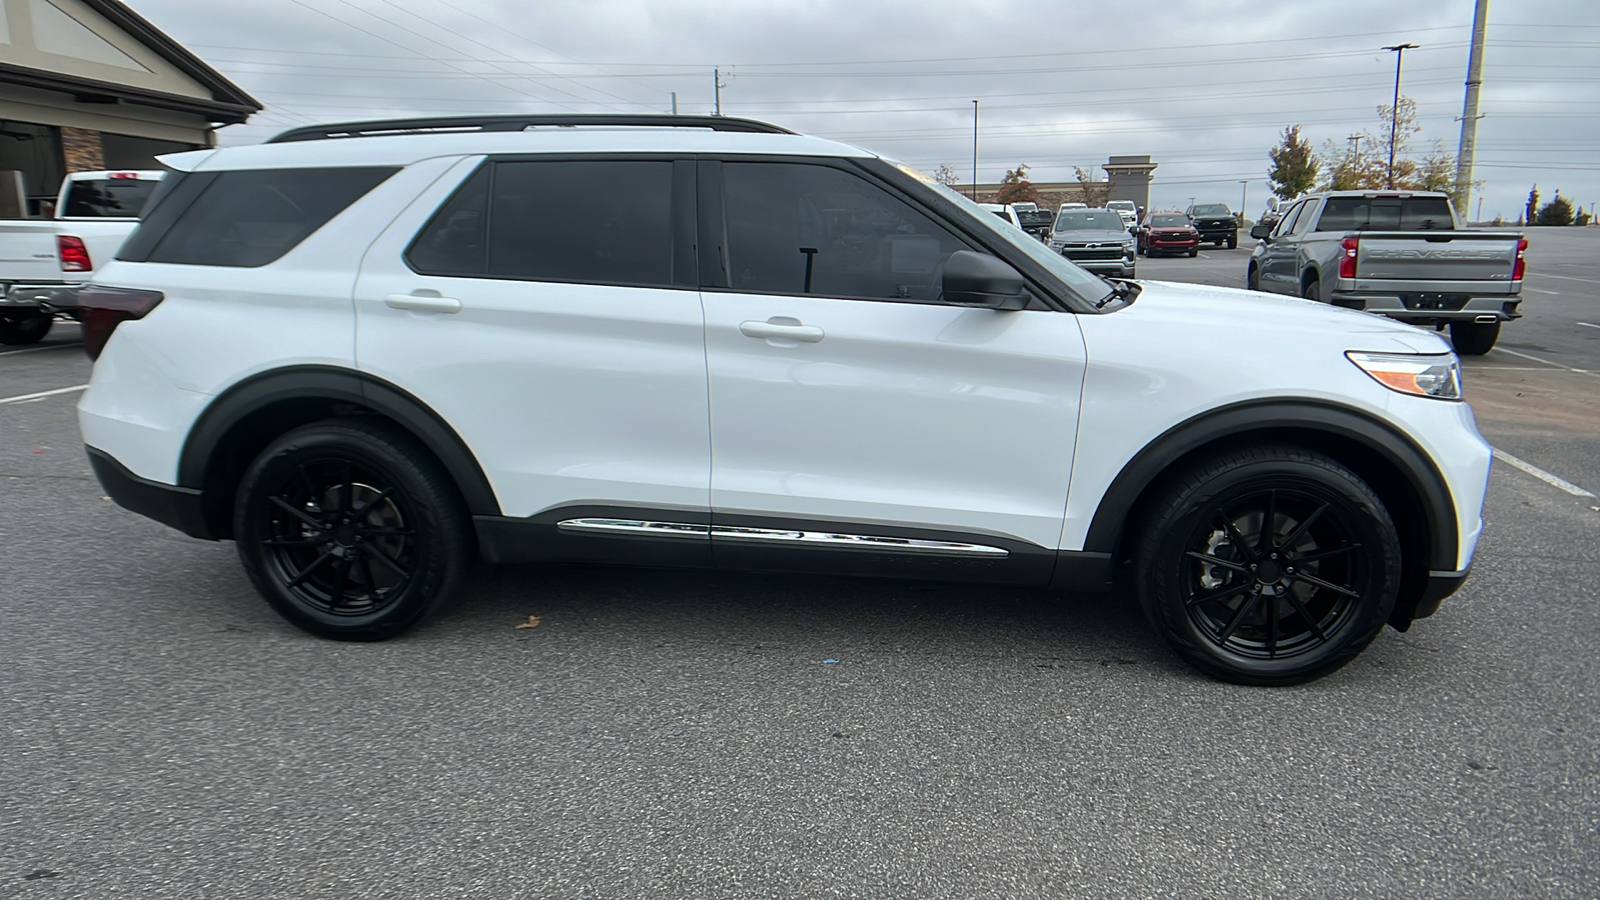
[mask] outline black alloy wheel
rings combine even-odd
[[[1214,458],[1178,480],[1144,534],[1136,564],[1141,602],[1157,629],[1188,662],[1214,677],[1243,684],[1284,685],[1315,679],[1344,665],[1372,641],[1393,609],[1401,573],[1398,534],[1378,497],[1356,475],[1333,460],[1303,448],[1285,446],[1241,451]]]
[[[236,507],[235,534],[241,559],[260,593],[287,621],[315,635],[345,640],[382,640],[415,626],[455,588],[471,556],[470,522],[454,487],[431,457],[405,434],[381,422],[349,419],[315,423],[283,436],[262,451],[243,478]]]
[[[25,345],[37,343],[47,335],[53,324],[53,316],[47,313],[35,310],[20,310],[10,312],[0,313],[0,345]]]

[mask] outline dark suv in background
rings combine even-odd
[[[1185,211],[1198,231],[1202,242],[1211,243],[1233,249],[1237,247],[1238,237],[1238,221],[1226,204],[1218,203],[1193,204]]]

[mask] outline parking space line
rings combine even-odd
[[[83,346],[78,342],[72,342],[39,347],[33,347],[15,350],[0,351],[0,356],[19,355],[30,353],[42,352],[67,348],[77,348]]]
[[[1589,370],[1575,368],[1527,354],[1501,347],[1497,347],[1490,352],[1505,353],[1557,368],[1577,373],[1600,376],[1600,373]]]
[[[1584,322],[1577,322],[1576,324],[1587,327],[1596,328],[1600,328],[1600,325],[1592,323]]]
[[[1600,284],[1600,280],[1591,279],[1572,276],[1564,276],[1541,272],[1528,272],[1527,275],[1530,276],[1570,280],[1594,284]]]
[[[1492,451],[1494,456],[1510,465],[1527,473],[1561,490],[1578,497],[1595,498],[1595,494],[1576,485],[1496,448]]]
[[[0,398],[0,405],[31,401],[57,395],[81,391],[87,389],[88,383],[74,386],[4,398]]]

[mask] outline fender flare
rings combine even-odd
[[[215,451],[238,423],[278,403],[319,400],[365,408],[396,421],[433,453],[453,479],[473,515],[500,515],[499,504],[483,470],[465,443],[441,417],[420,400],[400,388],[375,377],[340,367],[311,365],[280,369],[250,377],[218,395],[198,418],[184,444],[178,464],[178,485],[202,490],[214,468]]]
[[[1358,410],[1325,402],[1267,400],[1243,402],[1203,413],[1168,429],[1127,462],[1102,496],[1090,524],[1083,547],[1084,551],[1116,553],[1127,517],[1146,490],[1179,459],[1220,439],[1249,432],[1262,432],[1293,440],[1294,434],[1317,433],[1338,437],[1359,445],[1400,472],[1420,500],[1429,536],[1428,569],[1440,571],[1455,570],[1459,538],[1454,504],[1444,478],[1427,454],[1391,425]]]

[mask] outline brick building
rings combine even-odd
[[[66,173],[106,168],[153,168],[156,154],[214,146],[214,128],[244,121],[262,105],[118,0],[0,0],[0,217],[35,216],[45,213]]]
[[[1098,189],[1106,192],[1105,200],[1132,200],[1141,211],[1148,208],[1150,186],[1154,169],[1159,165],[1148,156],[1111,156],[1102,167],[1107,175],[1107,181],[1100,184],[1109,186]],[[1084,187],[1075,181],[1069,182],[1032,182],[1038,192],[1040,207],[1054,210],[1065,202],[1086,202]],[[975,199],[981,202],[995,202],[1002,184],[978,184]],[[957,185],[956,190],[973,197],[974,192],[969,185]]]

